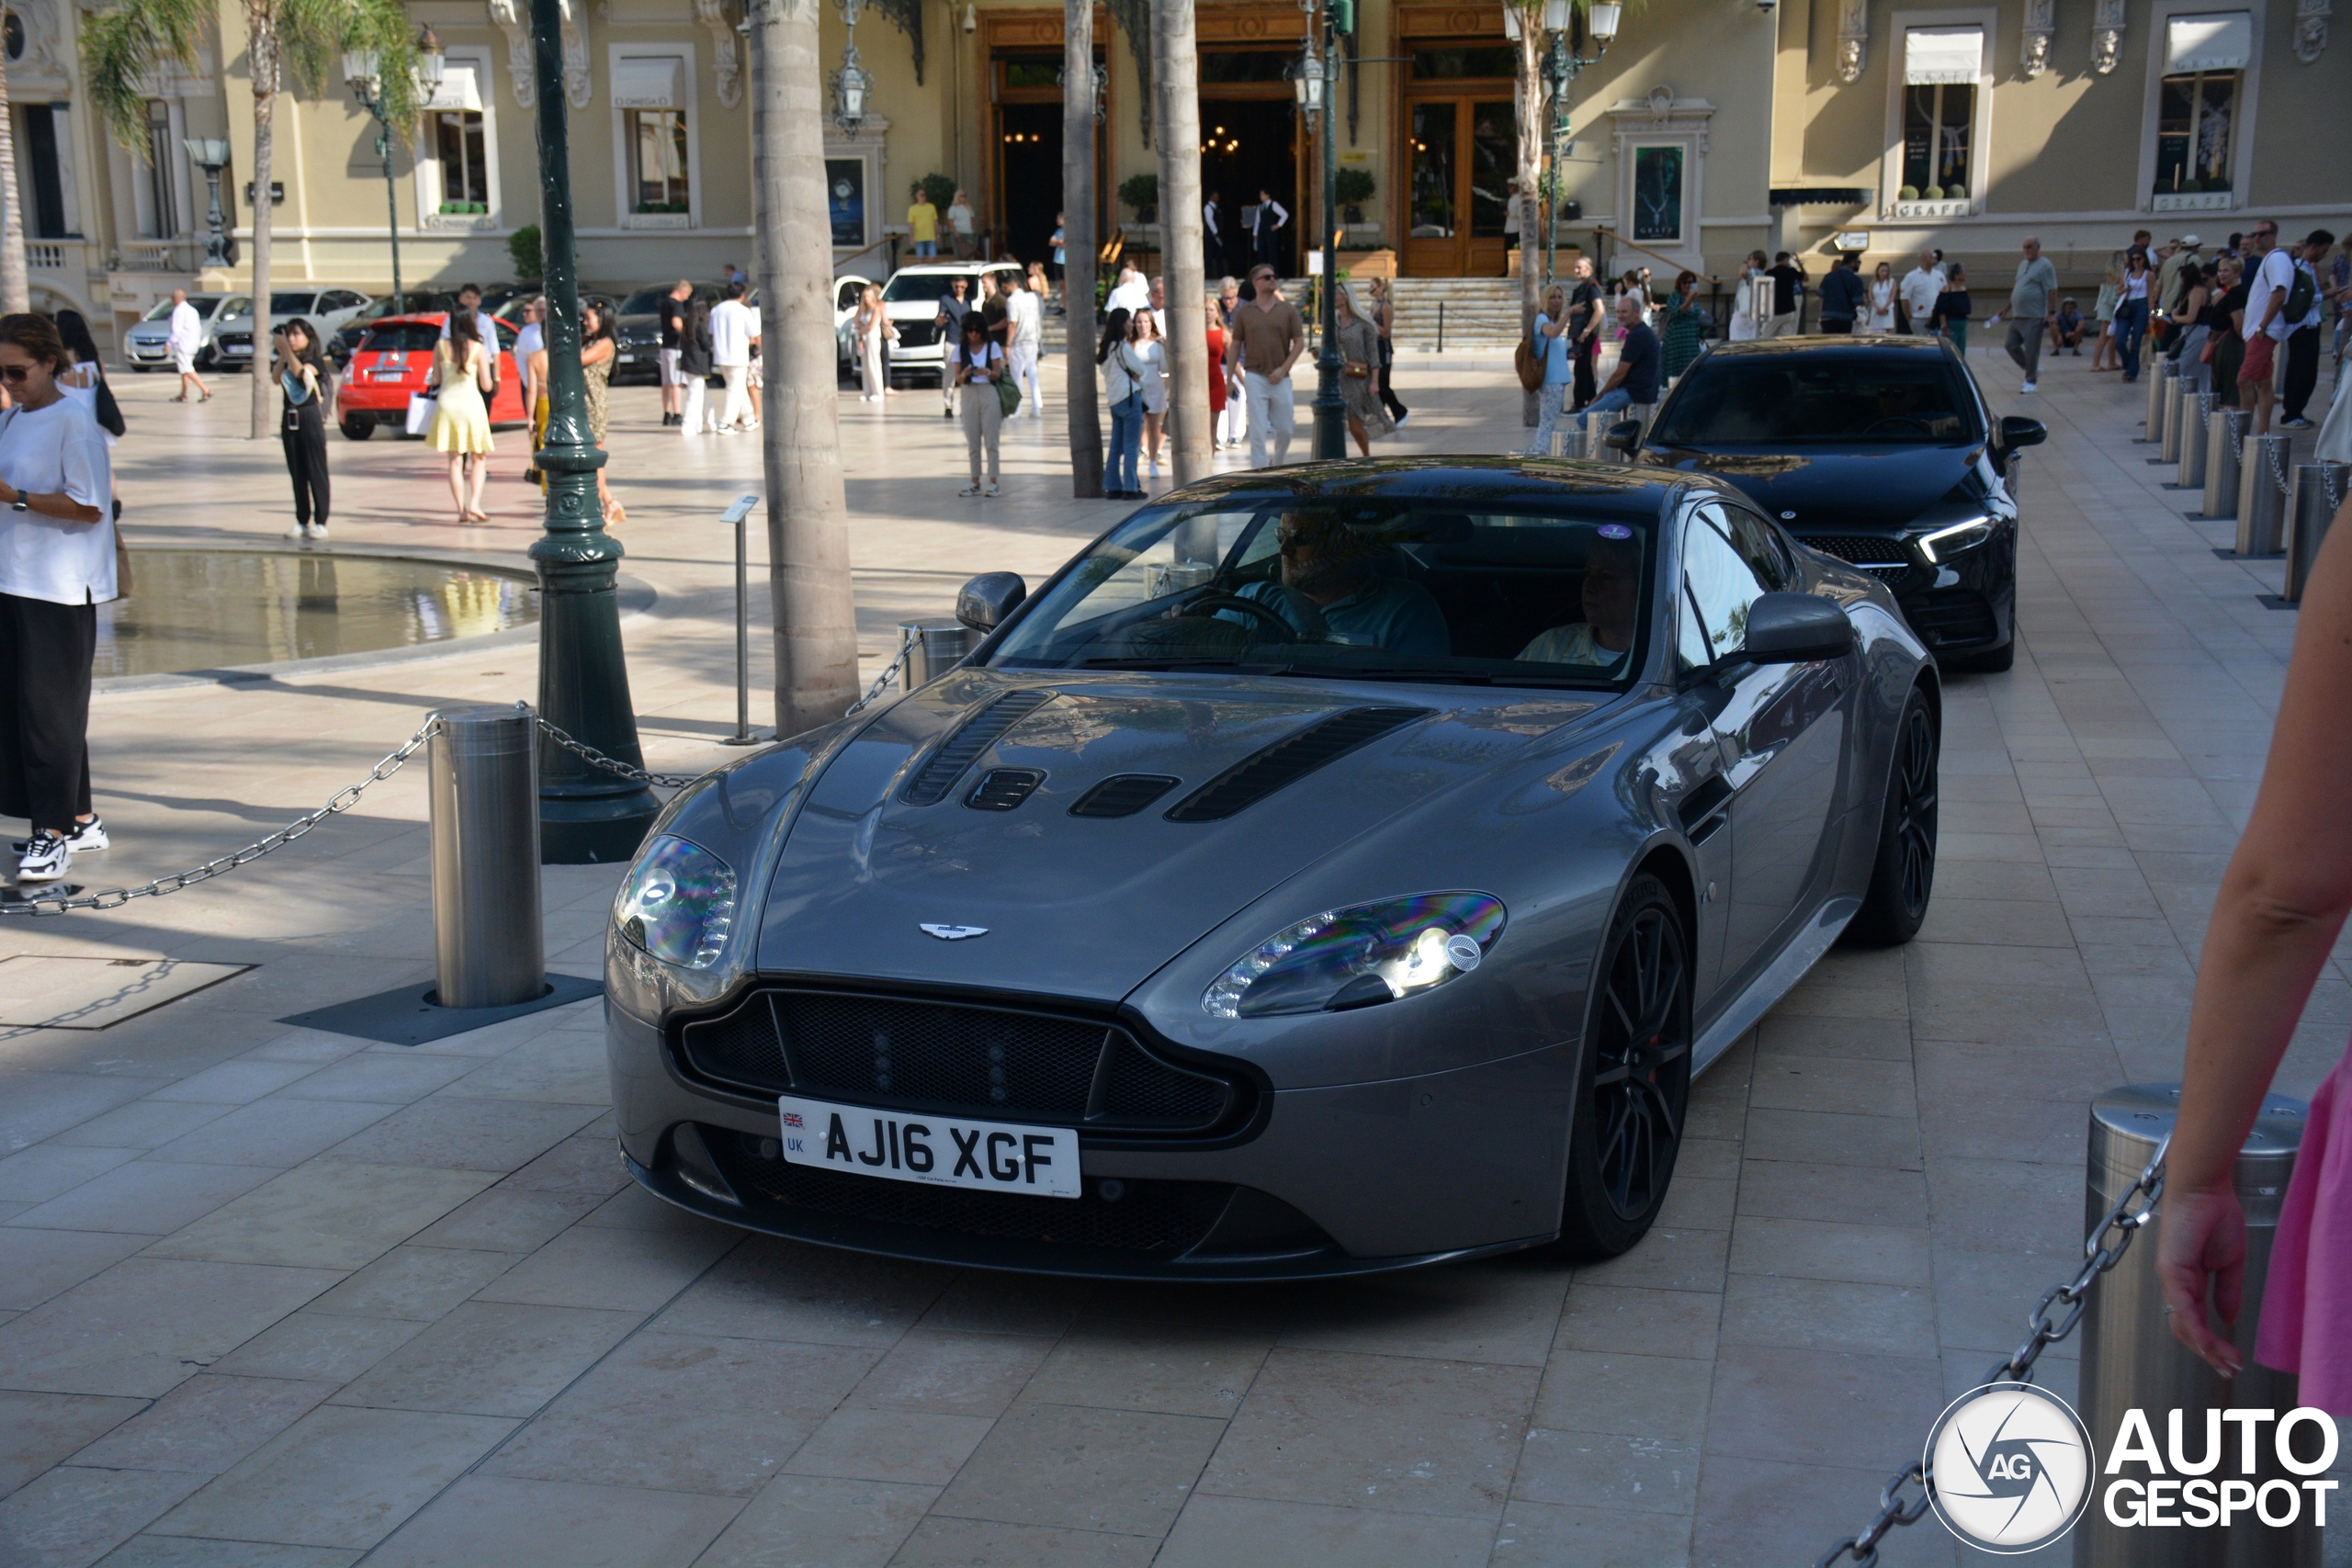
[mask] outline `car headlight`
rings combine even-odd
[[[1385,1002],[1429,990],[1477,967],[1503,928],[1507,912],[1499,900],[1484,894],[1449,891],[1328,910],[1274,935],[1228,969],[1204,995],[1202,1006],[1211,1017],[1230,1018],[1336,1010]]]
[[[736,897],[736,878],[730,868],[714,855],[684,840],[662,834],[655,839],[633,867],[618,891],[614,908],[615,923],[628,941],[657,959],[689,969],[708,969],[721,955],[732,926]]]
[[[1931,532],[1917,541],[1924,556],[1930,564],[1939,564],[1953,556],[1982,544],[1991,537],[1994,528],[1992,519],[1977,517]]]

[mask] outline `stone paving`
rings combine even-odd
[[[878,1261],[751,1237],[670,1210],[628,1185],[614,1154],[593,1001],[412,1049],[286,1026],[280,1017],[430,976],[424,782],[413,770],[285,852],[226,879],[111,913],[0,927],[0,954],[245,964],[235,976],[108,1030],[0,1030],[0,1568],[627,1565],[1801,1563],[1860,1523],[1947,1398],[1972,1385],[2080,1245],[2085,1102],[2112,1084],[2177,1075],[2195,953],[2221,870],[2254,791],[2295,616],[2261,606],[2279,569],[2216,559],[2224,525],[2195,525],[2134,444],[2140,396],[2061,360],[2031,400],[1980,355],[1997,403],[2045,417],[2054,438],[2029,465],[2018,667],[1948,687],[1940,877],[1928,929],[1904,952],[1836,953],[1702,1082],[1666,1220],[1626,1258],[1577,1269],[1542,1252],[1376,1280],[1278,1289],[1112,1288]],[[92,721],[100,803],[118,847],[75,869],[97,886],[146,878],[243,843],[356,777],[438,705],[530,695],[535,649],[513,644],[255,680],[199,679],[101,694]],[[1068,499],[1059,417],[1008,423],[1005,500],[962,502],[960,434],[922,391],[843,408],[862,628],[874,671],[901,615],[941,613],[969,572],[1047,570],[1120,512]],[[630,574],[656,595],[625,627],[651,766],[707,766],[732,723],[731,546],[716,513],[758,478],[757,443],[659,431],[651,390],[620,390],[613,446]],[[122,378],[132,434],[118,452],[131,536],[142,545],[274,542],[289,519],[276,445],[242,443],[243,382],[207,408],[171,407],[154,378]],[[432,453],[385,440],[335,443],[335,548],[520,559],[535,524],[503,455],[488,528],[456,527]],[[1399,367],[1415,417],[1388,450],[1491,450],[1519,428],[1502,363],[1459,357]],[[548,868],[545,919],[555,968],[595,974],[612,868]],[[2279,1076],[2284,1091],[2308,1093],[2352,1028],[2352,986],[2339,948]],[[1932,1522],[1888,1541],[1889,1563],[1965,1556]],[[2050,1384],[2072,1392],[2075,1346],[2044,1358]]]

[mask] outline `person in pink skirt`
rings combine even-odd
[[[2240,1371],[2242,1358],[2227,1336],[2242,1304],[2246,1250],[2244,1214],[2231,1185],[2233,1162],[2352,905],[2352,822],[2345,781],[2352,776],[2352,501],[2338,511],[2306,589],[2267,761],[2250,821],[2226,871],[2202,948],[2177,1124],[2168,1149],[2157,1245],[2165,1308],[2175,1336],[2225,1376]],[[2254,1355],[2262,1365],[2300,1375],[2300,1404],[2352,1417],[2352,1048],[2315,1091],[2275,1239]]]

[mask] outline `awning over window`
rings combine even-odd
[[[2245,69],[2250,62],[2252,51],[2252,19],[2250,12],[2228,12],[2175,16],[2169,19],[2167,30],[2167,70],[2170,73]]]
[[[1905,39],[1905,82],[1912,85],[1954,84],[1973,85],[1979,81],[1983,59],[1983,30],[1979,28],[1925,28],[1908,29]]]
[[[616,66],[611,101],[616,108],[650,108],[673,109],[684,107],[680,61],[674,57],[622,59]]]
[[[483,106],[474,65],[447,62],[444,66],[443,77],[424,107],[428,110],[458,110],[481,112]]]

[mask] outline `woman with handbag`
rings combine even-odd
[[[684,398],[679,426],[682,435],[690,436],[705,433],[708,378],[715,372],[715,344],[710,324],[710,303],[698,297],[686,304],[679,352],[679,372],[684,383]]]
[[[1102,496],[1114,500],[1148,500],[1139,485],[1137,470],[1142,420],[1141,369],[1128,344],[1131,313],[1124,307],[1109,310],[1098,343],[1097,358],[1103,392],[1112,414]]]
[[[1159,479],[1169,398],[1166,344],[1160,333],[1156,312],[1148,308],[1136,310],[1130,322],[1130,346],[1141,369],[1140,383],[1143,401],[1142,448],[1148,477]]]
[[[1346,407],[1346,424],[1363,457],[1369,457],[1371,438],[1388,434],[1396,428],[1378,395],[1376,378],[1380,356],[1380,338],[1376,324],[1359,310],[1351,284],[1342,281],[1335,288],[1334,300],[1338,329],[1337,339],[1342,361],[1340,386]]]
[[[2207,318],[2211,301],[2213,269],[2190,265],[2187,271],[2180,307],[2173,314],[2174,324],[2182,330],[2177,347],[2177,360],[2185,392],[2191,395],[2210,390],[2211,362],[2202,351],[2211,331]]]
[[[127,432],[125,418],[105,378],[102,355],[84,315],[69,307],[56,312],[54,319],[71,365],[58,378],[61,389],[88,408],[110,451]],[[109,473],[110,512],[116,526],[115,540],[119,597],[128,598],[131,591],[130,567],[119,527],[122,512],[118,485]]]
[[[1375,276],[1368,280],[1367,286],[1370,295],[1369,313],[1378,332],[1381,350],[1376,374],[1378,396],[1396,426],[1401,428],[1410,412],[1393,390],[1395,306],[1389,279]]]
[[[11,406],[0,418],[0,815],[28,818],[31,831],[19,849],[18,883],[55,882],[67,874],[75,853],[106,850],[108,839],[93,809],[86,735],[96,634],[96,604],[117,598],[109,457],[100,431],[80,400],[68,397],[56,378],[70,365],[67,351],[50,318],[28,312],[0,316],[0,382],[10,393]]]
[[[959,400],[972,480],[960,493],[963,497],[999,496],[1001,424],[1007,409],[999,386],[1011,387],[1003,347],[990,340],[985,317],[976,310],[963,317],[956,344],[947,352],[953,387],[973,387]],[[984,453],[986,481],[982,479]]]
[[[888,389],[884,367],[884,340],[891,329],[879,285],[868,284],[862,290],[853,326],[862,382],[862,401],[879,402],[886,397]]]
[[[616,359],[615,311],[609,300],[599,299],[582,301],[582,343],[581,355],[592,444],[605,450],[608,428],[610,379]],[[601,513],[607,525],[626,522],[626,511],[610,491],[607,464],[595,469]]]
[[[296,523],[286,537],[315,541],[326,539],[330,493],[325,428],[334,421],[334,390],[332,373],[321,351],[318,334],[306,319],[295,316],[272,332],[273,371],[281,389],[281,444],[294,493]],[[484,465],[477,462],[476,473],[483,473]]]
[[[447,455],[448,482],[460,524],[490,521],[481,505],[489,474],[488,457],[494,450],[485,397],[492,386],[488,351],[481,343],[474,312],[459,310],[449,316],[450,335],[435,344],[434,366],[428,378],[427,391],[435,397],[435,410],[426,434],[429,446]],[[465,469],[468,457],[473,457],[470,497]]]

